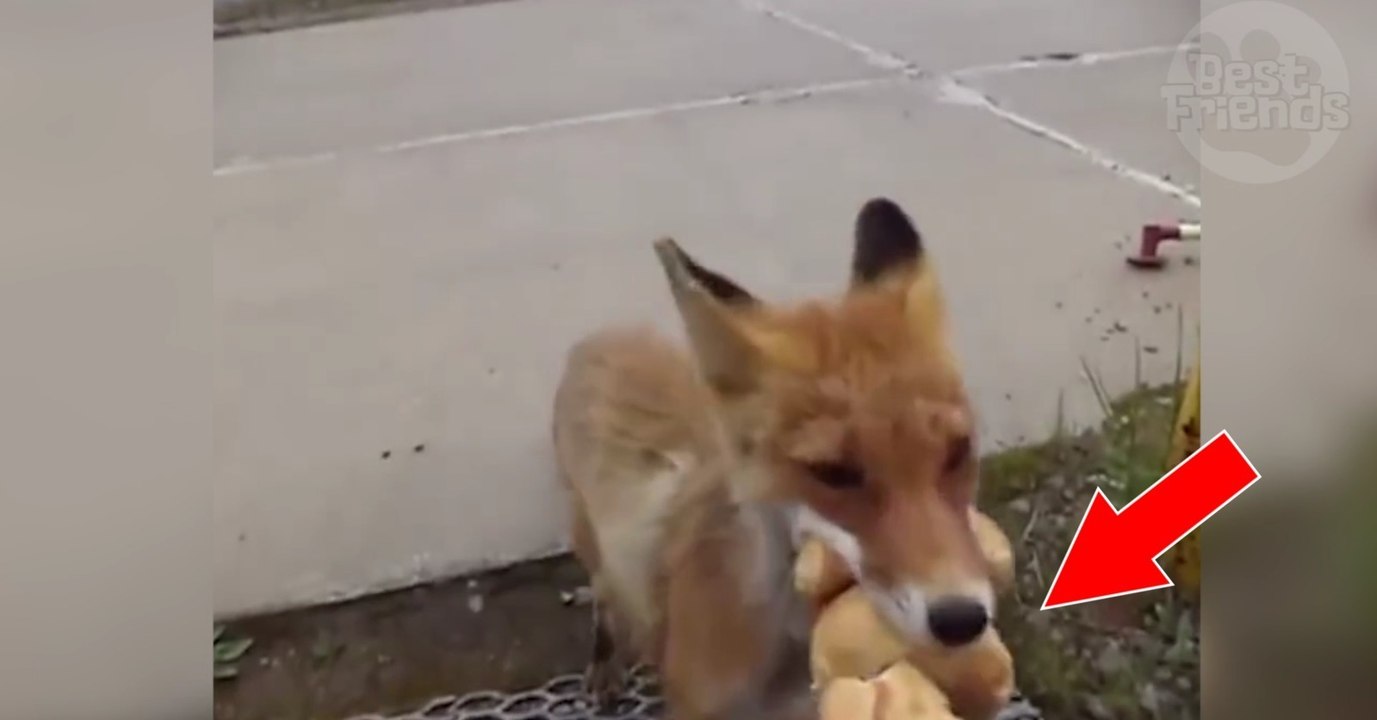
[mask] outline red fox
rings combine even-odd
[[[969,522],[978,476],[973,413],[950,346],[943,297],[919,232],[899,205],[878,197],[865,203],[856,219],[849,289],[838,298],[783,307],[763,303],[733,281],[700,265],[669,238],[654,243],[689,340],[690,354],[646,328],[605,329],[573,347],[555,398],[553,433],[560,475],[572,492],[572,549],[590,575],[594,599],[594,648],[588,676],[590,691],[604,703],[618,692],[629,662],[645,662],[658,668],[670,716],[677,720],[719,720],[816,717],[806,662],[811,613],[794,591],[790,569],[803,536],[819,537],[845,561],[885,618],[910,641],[960,646],[977,638],[991,621],[994,605],[991,576]]]

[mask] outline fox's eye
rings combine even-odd
[[[809,473],[817,480],[823,484],[833,488],[840,489],[856,488],[864,485],[864,473],[858,466],[843,462],[820,462],[818,463],[811,463],[806,466]]]
[[[953,440],[948,449],[943,465],[944,474],[954,473],[964,465],[972,454],[972,448],[971,437],[963,435]]]

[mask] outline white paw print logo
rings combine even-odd
[[[1297,175],[1314,165],[1331,149],[1339,133],[1349,125],[1348,69],[1333,37],[1310,16],[1290,6],[1265,0],[1234,3],[1205,17],[1189,36],[1190,49],[1183,49],[1174,55],[1162,92],[1168,125],[1206,169],[1235,181],[1260,184],[1280,181]]]

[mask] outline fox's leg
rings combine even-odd
[[[783,720],[822,720],[820,707],[817,699],[811,691],[805,691],[781,700],[779,716]]]
[[[673,573],[668,578],[665,637],[659,665],[669,716],[674,720],[760,720],[777,630],[768,610],[743,603],[737,569],[731,567],[743,544],[737,537],[725,535],[700,542],[693,550],[679,557]]]
[[[598,583],[594,583],[594,596],[592,616],[593,636],[591,657],[585,677],[585,689],[599,708],[611,708],[626,691],[630,674],[623,641],[619,639],[614,617],[609,604],[598,591]]]
[[[609,707],[625,692],[629,672],[623,659],[624,654],[617,637],[617,630],[606,585],[602,578],[601,555],[590,523],[581,503],[576,498],[573,504],[572,542],[574,553],[588,574],[593,597],[591,618],[592,634],[592,649],[585,676],[585,690],[599,707]]]

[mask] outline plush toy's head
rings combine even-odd
[[[823,720],[935,720],[953,717],[975,720],[992,718],[1006,705],[1014,690],[1012,658],[992,626],[973,641],[955,649],[935,643],[906,643],[846,573],[844,564],[820,543],[808,542],[802,549],[795,571],[796,586],[819,610],[813,633],[810,662],[815,685],[824,689]],[[1006,537],[988,517],[972,511],[971,521],[998,587],[1005,590],[1012,585],[1012,554]],[[849,707],[848,714],[828,715],[828,702],[832,708]]]

